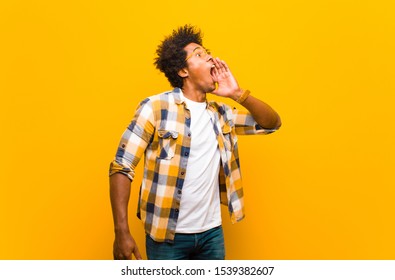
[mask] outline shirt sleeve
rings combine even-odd
[[[134,180],[135,169],[151,140],[155,129],[152,105],[149,99],[146,99],[141,102],[135,113],[133,120],[124,132],[119,143],[115,158],[111,163],[109,173],[110,176],[116,173],[121,173],[127,176],[130,180]]]
[[[251,114],[247,111],[239,111],[238,109],[234,108],[233,108],[232,112],[233,116],[233,120],[235,124],[235,130],[236,134],[241,135],[246,135],[265,134],[269,134],[274,132],[278,129],[267,129],[262,127],[256,122]]]

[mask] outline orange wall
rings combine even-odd
[[[114,155],[121,134],[130,121],[138,102],[146,96],[170,89],[166,80],[152,65],[156,45],[174,28],[187,22],[200,26],[205,34],[205,44],[216,55],[227,61],[242,87],[249,88],[253,94],[271,104],[282,115],[283,127],[279,132],[269,136],[240,138],[241,162],[244,173],[247,217],[241,224],[231,225],[227,213],[223,213],[227,259],[395,259],[394,222],[395,211],[394,148],[395,36],[394,1],[311,1],[211,1],[185,2],[173,7],[170,1],[47,1],[23,1],[3,1],[0,5],[0,119],[1,123],[0,156],[0,259],[111,259],[113,234],[111,213],[108,195],[108,166]],[[144,252],[144,233],[139,220],[135,217],[136,199],[139,182],[134,182],[130,209],[130,223],[140,248]],[[136,181],[140,181],[142,168],[140,164]]]

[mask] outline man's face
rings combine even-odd
[[[195,43],[190,43],[183,49],[188,53],[186,58],[188,75],[184,81],[184,86],[186,82],[187,84],[195,89],[207,93],[212,92],[215,88],[215,83],[211,72],[214,66],[213,59],[211,55],[207,53],[205,49],[201,46]]]

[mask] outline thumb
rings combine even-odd
[[[137,260],[142,260],[142,259],[141,255],[137,246],[135,246],[133,252],[134,255]]]
[[[218,82],[215,82],[215,89],[212,91],[211,92],[212,94],[217,95],[218,95],[218,84],[219,86]]]

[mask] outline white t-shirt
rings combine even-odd
[[[218,175],[219,177],[220,156],[217,139],[213,127],[212,119],[212,114],[207,108],[206,102],[195,102],[183,97],[191,114],[191,146],[188,161],[185,180],[183,184],[179,215],[176,228],[176,233],[197,233],[205,231],[217,226],[221,225],[221,219]]]

